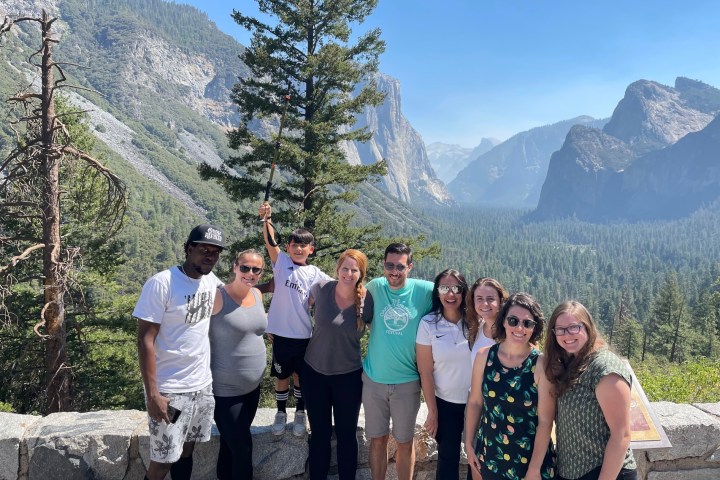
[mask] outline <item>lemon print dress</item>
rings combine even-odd
[[[489,349],[482,386],[483,406],[476,446],[476,451],[480,463],[483,480],[499,479],[518,480],[524,478],[532,453],[538,420],[537,409],[538,399],[537,386],[534,380],[534,372],[539,352],[534,348],[523,363],[515,368],[506,368],[500,362],[498,356],[499,343]],[[551,442],[546,453],[541,470],[542,479],[555,478],[555,465],[554,450]]]

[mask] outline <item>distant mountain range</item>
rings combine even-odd
[[[531,216],[536,219],[575,217],[582,220],[599,221],[669,219],[685,216],[705,206],[717,205],[720,195],[720,120],[715,117],[720,111],[720,90],[700,82],[680,77],[672,88],[646,79],[638,81],[629,86],[604,129],[575,126],[570,130],[561,149],[553,154],[537,208]]]
[[[376,79],[379,90],[387,93],[383,105],[372,108],[366,108],[362,114],[357,116],[356,128],[366,127],[375,134],[368,143],[355,143],[346,146],[347,158],[350,163],[361,163],[365,164],[385,160],[388,166],[388,173],[382,180],[382,186],[391,196],[404,202],[419,206],[434,204],[446,205],[453,202],[444,184],[437,176],[428,158],[423,140],[420,135],[403,115],[401,105],[400,84],[398,80],[383,74],[377,74]]]
[[[501,142],[493,138],[483,138],[478,146],[474,148],[468,148],[458,145],[436,142],[426,145],[426,149],[428,158],[439,179],[448,184],[455,178],[457,174],[469,163],[490,150]]]
[[[597,120],[587,116],[583,116],[536,128],[515,135],[486,152],[466,165],[448,185],[450,192],[457,201],[465,203],[531,208],[536,206],[547,171],[550,157],[561,146],[566,135],[573,125],[602,126],[606,120]]]
[[[427,147],[402,112],[399,80],[380,74],[377,83],[387,95],[384,103],[357,116],[358,126],[367,126],[375,134],[369,143],[345,145],[349,163],[388,162],[388,174],[378,184],[362,189],[358,212],[403,210],[398,201],[417,206],[463,203],[530,208],[535,219],[574,217],[595,221],[680,217],[718,198],[716,116],[720,110],[719,90],[700,82],[679,77],[673,88],[643,79],[630,85],[609,121],[583,116],[521,132],[501,143],[486,137],[474,150],[435,142]],[[238,113],[229,96],[235,82],[250,73],[238,58],[244,47],[222,32],[195,7],[158,0],[93,0],[91,9],[85,0],[4,0],[0,5],[0,15],[37,15],[42,8],[59,17],[57,60],[90,67],[86,69],[67,67],[71,82],[99,93],[70,94],[71,101],[89,111],[92,132],[142,178],[153,182],[157,190],[183,204],[191,216],[231,224],[237,209],[215,185],[200,180],[195,167],[202,161],[217,165],[235,153],[228,148],[224,132],[238,124]],[[0,63],[0,93],[5,98],[34,75],[26,60],[38,43],[37,33],[23,26],[1,51],[7,61]],[[0,151],[11,133],[0,125]],[[367,205],[388,202],[393,208],[375,209]],[[383,222],[402,222],[401,218],[382,218]],[[253,128],[262,129],[272,125],[256,124]]]

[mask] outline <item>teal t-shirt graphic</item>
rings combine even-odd
[[[404,287],[398,290],[391,290],[385,277],[374,279],[367,284],[367,289],[374,299],[374,313],[368,346],[368,351],[363,363],[364,372],[375,382],[385,384],[396,384],[419,380],[416,363],[415,343],[419,321],[431,309],[433,282],[408,278]]]

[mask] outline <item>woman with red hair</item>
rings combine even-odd
[[[340,480],[355,479],[357,467],[358,447],[356,432],[362,396],[362,367],[360,341],[373,314],[373,301],[363,284],[367,270],[367,257],[360,250],[350,249],[342,253],[338,260],[336,270],[336,280],[321,281],[310,288],[310,304],[314,306],[314,328],[305,356],[305,364],[302,374],[303,389],[311,431],[309,458],[311,479],[327,479],[330,465],[332,427],[334,418],[337,448],[338,475]]]

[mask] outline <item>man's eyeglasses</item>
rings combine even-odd
[[[584,324],[580,323],[581,324],[572,324],[565,327],[557,327],[552,329],[553,333],[557,336],[563,336],[567,334],[575,334],[579,333]]]
[[[511,327],[515,327],[522,322],[521,320],[514,316],[510,316],[506,318],[507,324]],[[533,329],[537,325],[536,321],[529,319],[523,319],[522,324],[523,328],[528,329]]]
[[[385,262],[384,265],[385,270],[390,271],[397,270],[395,271],[401,272],[405,271],[407,267],[406,265],[400,264],[395,264],[391,262]]]
[[[442,295],[446,295],[447,294],[451,291],[456,295],[462,293],[462,286],[460,285],[441,285],[437,287],[437,291]]]
[[[247,273],[251,271],[252,271],[253,274],[258,275],[262,273],[264,268],[260,267],[251,267],[244,265],[238,265],[238,270],[243,273]]]

